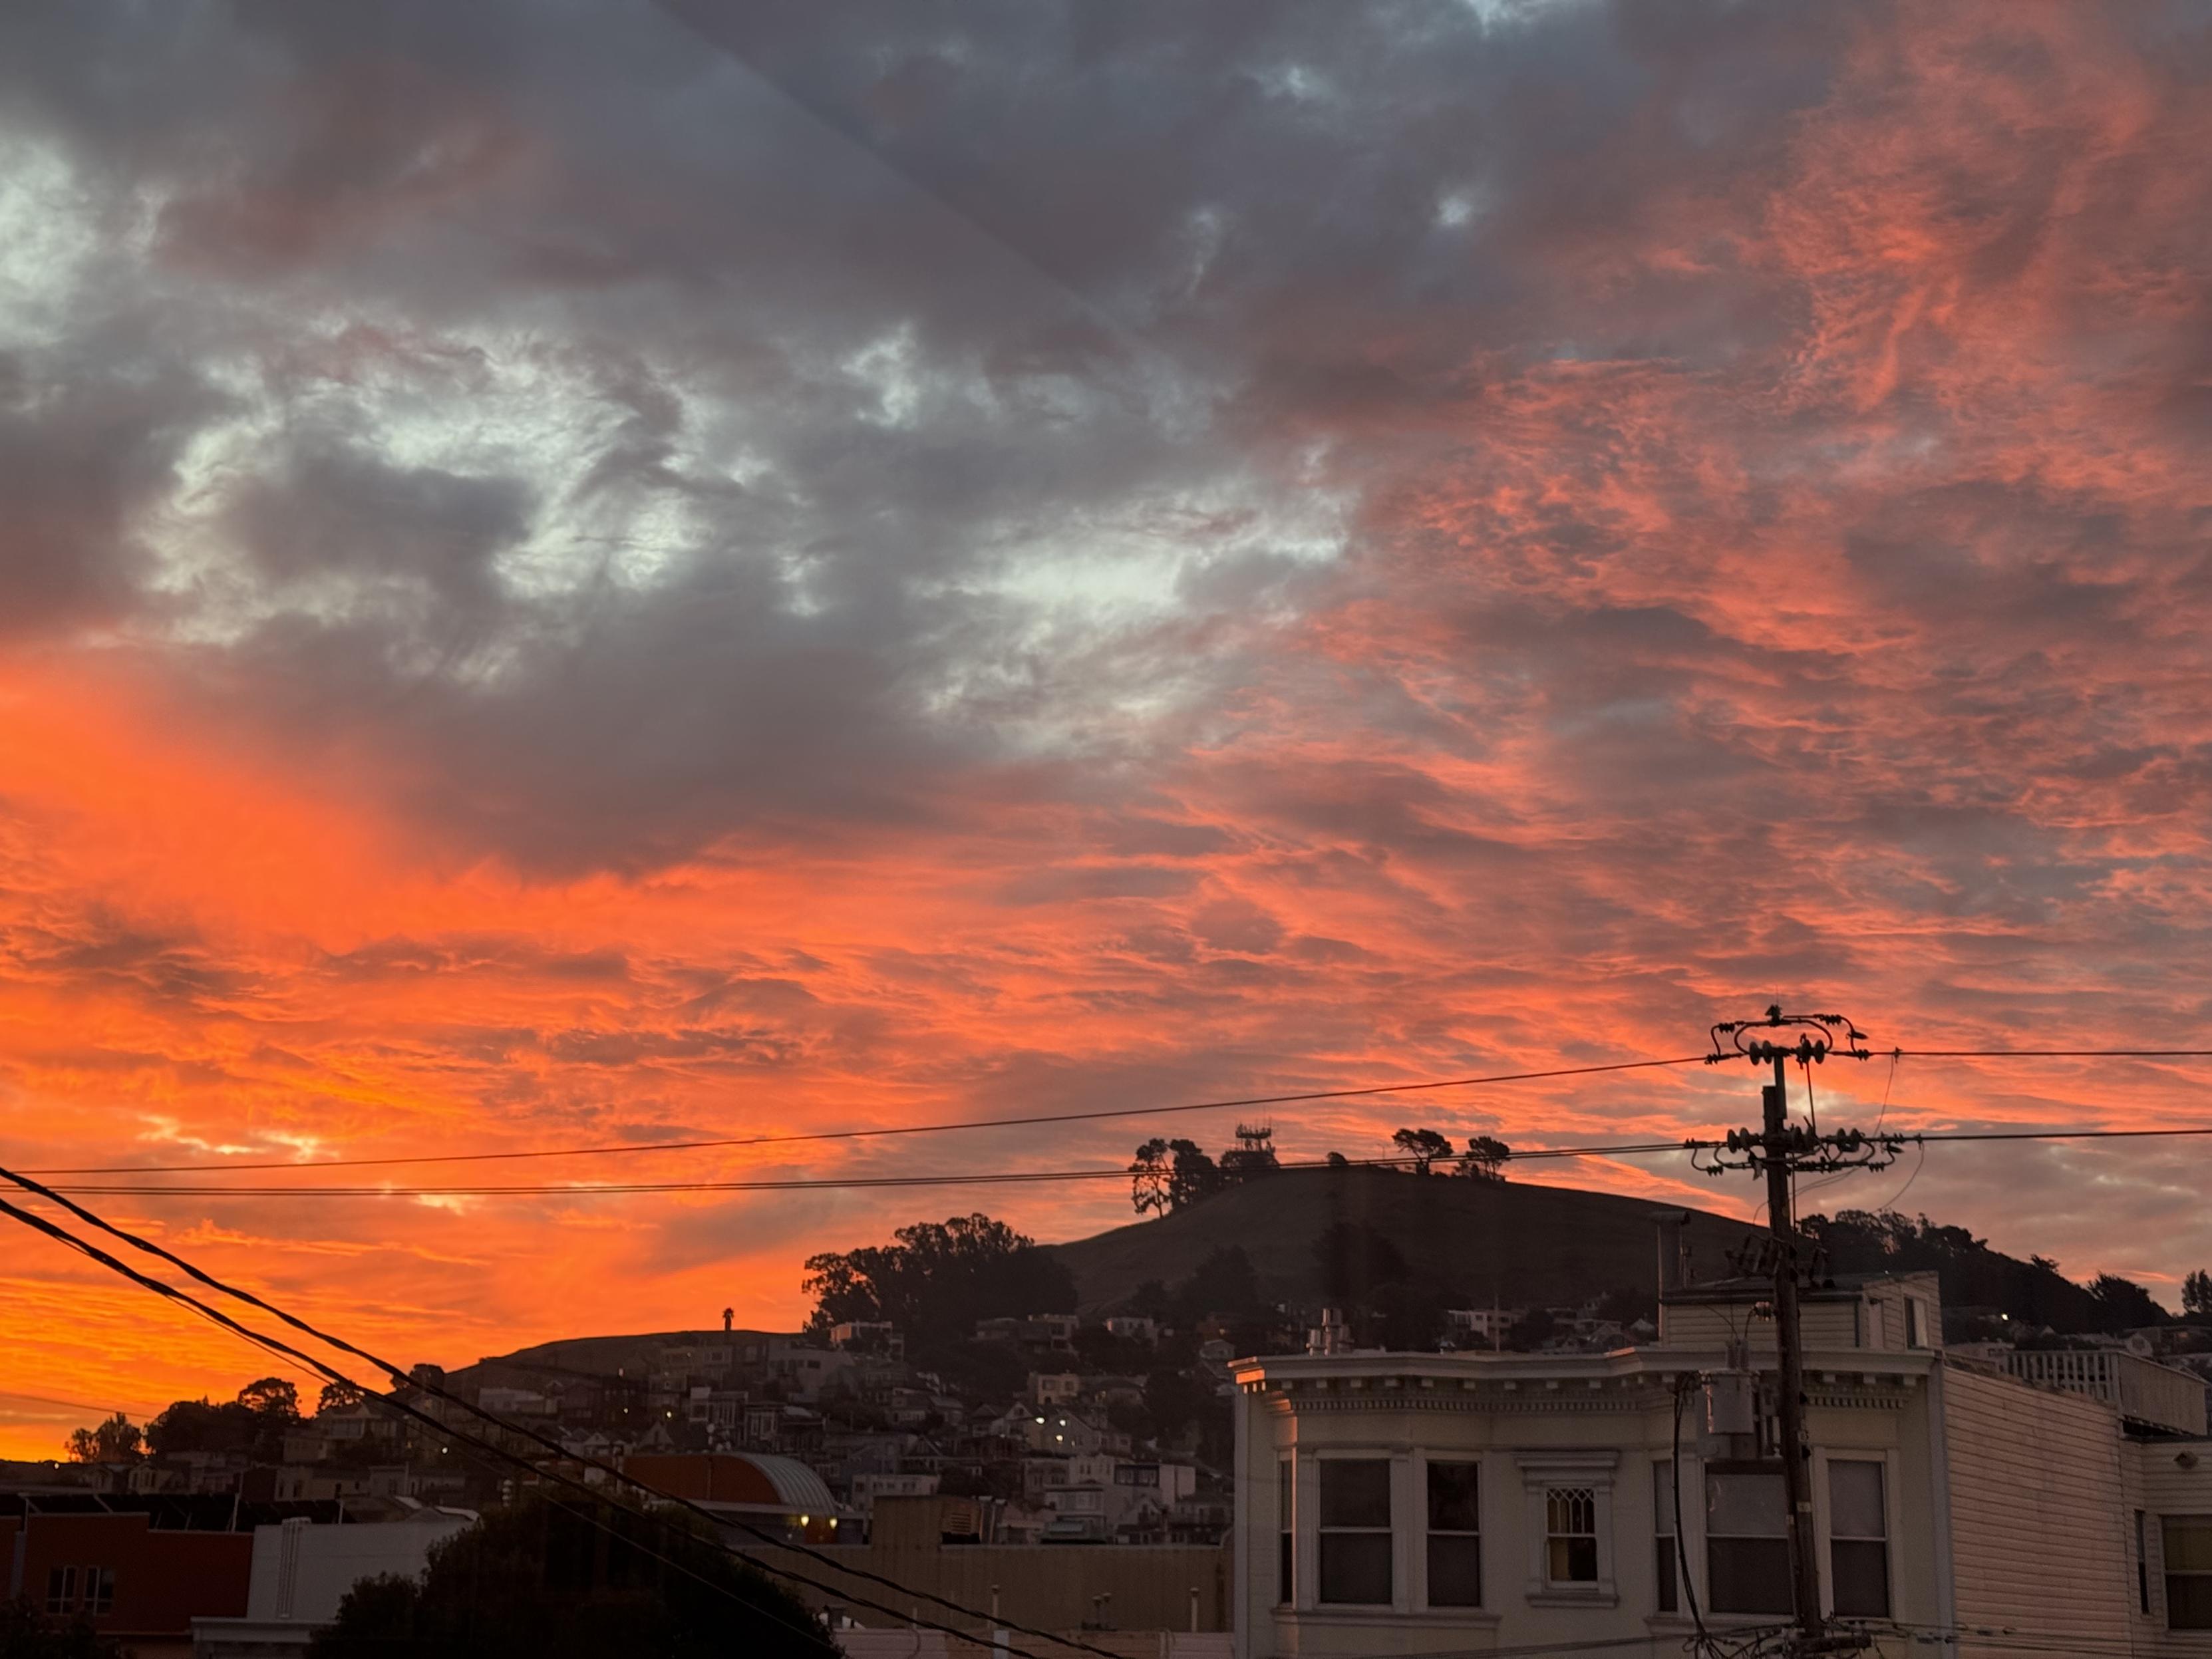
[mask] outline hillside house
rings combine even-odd
[[[1239,1362],[1235,1569],[1239,1659],[1591,1642],[1655,1656],[1678,1652],[1698,1619],[1722,1631],[1773,1623],[1790,1611],[1781,1476],[1771,1407],[1775,1351],[1763,1281],[1663,1285],[1658,1340],[1602,1354],[1320,1352]],[[1828,1284],[1809,1293],[1804,1308],[1815,1547],[1826,1608],[1877,1632],[1882,1654],[1926,1653],[1925,1634],[2000,1625],[2059,1650],[2212,1653],[2212,1470],[2201,1389],[2142,1375],[2023,1376],[1941,1351],[1941,1302],[1932,1274]],[[1960,1656],[2009,1650],[1964,1634],[1933,1650]]]

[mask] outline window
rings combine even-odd
[[[1547,1579],[1553,1584],[1595,1583],[1598,1575],[1595,1490],[1588,1486],[1555,1486],[1546,1489]]]
[[[55,1566],[49,1570],[46,1610],[51,1615],[74,1612],[77,1594],[77,1569],[73,1566]]]
[[[113,1605],[115,1574],[113,1568],[88,1566],[83,1569],[83,1610],[87,1614],[96,1616],[112,1613]]]
[[[1431,1462],[1426,1465],[1427,1565],[1427,1604],[1432,1607],[1476,1607],[1482,1605],[1478,1464],[1472,1462]]]
[[[1779,1468],[1748,1470],[1741,1468],[1711,1469],[1706,1477],[1706,1545],[1709,1603],[1715,1612],[1790,1614],[1793,1610],[1783,1479]]]
[[[1318,1601],[1329,1604],[1388,1605],[1394,1600],[1389,1462],[1382,1459],[1324,1459],[1319,1463]]]
[[[2166,1620],[2170,1630],[2212,1630],[2212,1516],[2170,1516],[2161,1517]]]
[[[1654,1475],[1656,1609],[1663,1613],[1679,1611],[1679,1573],[1675,1508],[1675,1470],[1672,1461],[1653,1464]]]
[[[1840,1616],[1887,1617],[1889,1607],[1883,1465],[1871,1461],[1831,1461],[1828,1466],[1831,1549],[1831,1577],[1833,1611]]]
[[[1279,1505],[1278,1604],[1288,1606],[1295,1600],[1295,1536],[1293,1529],[1294,1510],[1295,1463],[1291,1459],[1279,1461],[1278,1502]]]
[[[2146,1616],[2151,1613],[2145,1511],[2139,1509],[2133,1511],[2136,1577],[2140,1612]]]

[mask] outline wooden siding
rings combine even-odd
[[[2120,1431],[2116,1413],[2093,1400],[2038,1389],[2009,1379],[1947,1366],[1942,1379],[1952,1519],[1953,1568],[1958,1618],[1962,1626],[2002,1625],[2044,1639],[2111,1642],[2128,1636],[2134,1581],[2127,1542],[2128,1506],[2123,1490]],[[1961,1655],[1999,1652],[1968,1639],[1960,1644]]]

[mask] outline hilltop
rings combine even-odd
[[[1242,1249],[1267,1299],[1312,1308],[1325,1299],[1316,1242],[1336,1223],[1371,1230],[1396,1250],[1419,1281],[1463,1294],[1478,1305],[1524,1306],[1579,1303],[1609,1290],[1656,1290],[1656,1247],[1654,1213],[1676,1206],[1582,1189],[1355,1167],[1284,1170],[1246,1182],[1157,1219],[1141,1220],[1089,1238],[1044,1247],[1075,1277],[1079,1310],[1089,1313],[1124,1301],[1148,1280],[1175,1285],[1217,1250]],[[1752,1231],[1740,1222],[1693,1210],[1686,1232],[1696,1273],[1724,1272],[1724,1256]]]

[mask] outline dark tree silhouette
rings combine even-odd
[[[1140,1215],[1149,1209],[1165,1215],[1219,1192],[1224,1183],[1222,1169],[1192,1140],[1154,1138],[1138,1146],[1130,1170],[1133,1180],[1133,1206]]]
[[[2212,1316],[2212,1274],[2203,1269],[2191,1271],[2185,1278],[2182,1288],[2182,1303],[2185,1312],[2193,1316],[2203,1317]]]
[[[1504,1166],[1512,1156],[1510,1144],[1486,1135],[1470,1138],[1467,1151],[1457,1158],[1460,1172],[1467,1176],[1493,1180],[1504,1180]]]
[[[310,1659],[595,1659],[608,1654],[649,1654],[678,1659],[741,1653],[777,1659],[834,1659],[837,1651],[799,1601],[683,1519],[564,1495],[557,1500],[539,1497],[488,1514],[481,1522],[434,1547],[423,1581],[387,1577],[358,1583],[341,1603],[337,1619],[309,1643]]]
[[[27,1596],[0,1602],[0,1659],[125,1659],[126,1651],[117,1641],[98,1635],[82,1620],[64,1623],[46,1614]]]
[[[1401,1127],[1392,1137],[1393,1144],[1401,1149],[1401,1154],[1412,1160],[1414,1173],[1424,1176],[1430,1174],[1433,1163],[1453,1157],[1454,1149],[1451,1142],[1439,1133],[1430,1129]]]
[[[131,1423],[125,1413],[118,1412],[94,1427],[73,1430],[67,1440],[68,1455],[72,1461],[88,1463],[124,1462],[136,1460],[143,1454],[143,1434],[137,1425]]]
[[[808,1257],[803,1288],[817,1299],[808,1328],[819,1334],[844,1321],[889,1320],[914,1338],[967,1339],[977,1320],[999,1316],[1066,1311],[1075,1307],[1075,1285],[1066,1267],[1011,1227],[981,1212],[897,1229],[894,1243]]]

